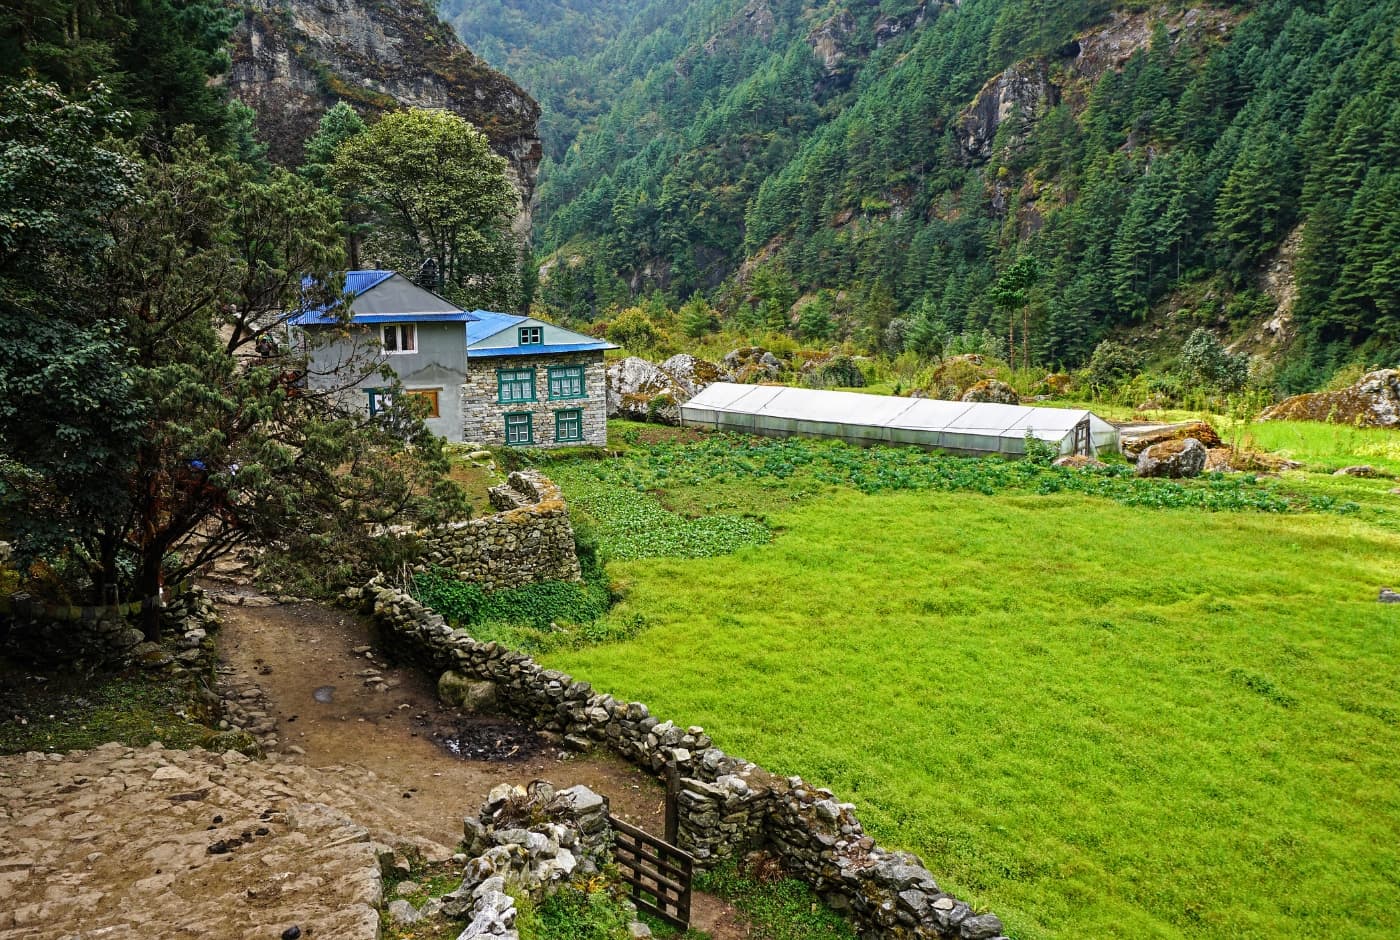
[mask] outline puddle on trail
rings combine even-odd
[[[616,816],[654,832],[660,829],[665,794],[658,783],[620,760],[606,755],[577,756],[550,745],[526,726],[503,717],[472,717],[444,707],[437,701],[434,684],[416,668],[392,666],[376,651],[368,624],[350,613],[306,604],[264,608],[222,606],[219,645],[222,659],[244,677],[254,677],[267,696],[271,716],[277,719],[281,754],[295,746],[305,752],[299,759],[317,767],[356,763],[411,795],[422,829],[417,834],[451,846],[461,838],[461,817],[478,811],[491,787],[503,782],[524,784],[539,777],[562,787],[583,783],[608,797]]]

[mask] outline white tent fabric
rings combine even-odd
[[[986,403],[951,402],[788,387],[713,383],[681,406],[681,421],[685,425],[771,436],[799,435],[842,439],[856,444],[903,443],[967,454],[1023,454],[1026,434],[1058,446],[1062,453],[1072,453],[1076,426],[1087,420],[1095,452],[1118,447],[1118,433],[1114,427],[1089,411]]]

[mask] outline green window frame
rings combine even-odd
[[[583,423],[583,414],[581,409],[568,409],[555,412],[555,442],[580,442],[584,440]]]
[[[504,419],[505,441],[508,446],[515,446],[533,444],[533,415],[528,412],[514,412],[506,414]]]
[[[543,342],[543,334],[542,327],[536,326],[518,327],[518,345],[541,345]]]
[[[583,365],[549,367],[548,372],[548,394],[550,400],[578,399],[587,397]]]
[[[497,369],[498,385],[498,403],[531,402],[536,400],[535,369]]]

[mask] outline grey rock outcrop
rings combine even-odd
[[[1338,391],[1311,393],[1291,397],[1265,410],[1259,420],[1283,420],[1316,421],[1365,427],[1400,428],[1400,369],[1382,369],[1365,374],[1354,386]]]
[[[773,353],[761,347],[742,347],[726,354],[721,363],[722,368],[733,374],[735,381],[742,383],[756,383],[777,379],[782,372],[783,364]]]
[[[678,389],[689,399],[709,385],[718,381],[728,381],[730,376],[713,363],[685,353],[675,355],[664,361],[659,368],[673,379]]]
[[[1011,146],[1018,144],[1031,124],[1058,102],[1058,90],[1050,82],[1044,64],[1036,61],[1023,61],[1012,66],[984,86],[960,118],[957,127],[960,145],[965,159],[971,163],[991,158],[994,140],[1001,125],[1017,115],[1024,124],[1024,128],[1012,128]]]
[[[527,214],[542,153],[538,132],[539,105],[512,80],[489,67],[462,44],[450,27],[431,13],[428,6],[412,3],[376,3],[364,0],[248,0],[233,39],[232,64],[225,80],[235,97],[254,108],[259,136],[269,144],[270,157],[281,164],[299,164],[304,140],[313,133],[323,112],[342,99],[367,116],[407,106],[446,109],[467,119],[486,133],[495,151],[509,160]],[[519,223],[528,227],[528,214]]]
[[[679,420],[679,401],[686,397],[672,376],[657,365],[639,357],[628,357],[610,365],[607,370],[607,416],[639,421],[654,421],[675,425]]]

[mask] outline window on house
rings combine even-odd
[[[533,443],[532,415],[528,413],[508,413],[505,417],[505,435],[507,445],[524,445]]]
[[[585,397],[584,372],[583,366],[566,366],[564,367],[552,367],[548,369],[549,399],[568,399]]]
[[[572,409],[555,412],[555,437],[557,442],[572,442],[583,441],[583,428],[582,411],[578,409]]]
[[[533,369],[519,369],[513,370],[503,369],[497,371],[498,381],[498,402],[503,403],[536,401],[535,383],[535,373]]]
[[[416,390],[406,390],[406,394],[424,403],[425,409],[422,415],[426,418],[440,418],[439,403],[439,389],[418,389]]]
[[[417,352],[415,324],[385,324],[382,328],[382,349],[387,354],[400,354]]]
[[[520,327],[518,331],[518,345],[537,345],[542,344],[542,328],[537,326],[530,327]]]
[[[387,411],[392,407],[393,401],[392,395],[382,389],[372,388],[366,390],[368,397],[369,414],[372,417]]]

